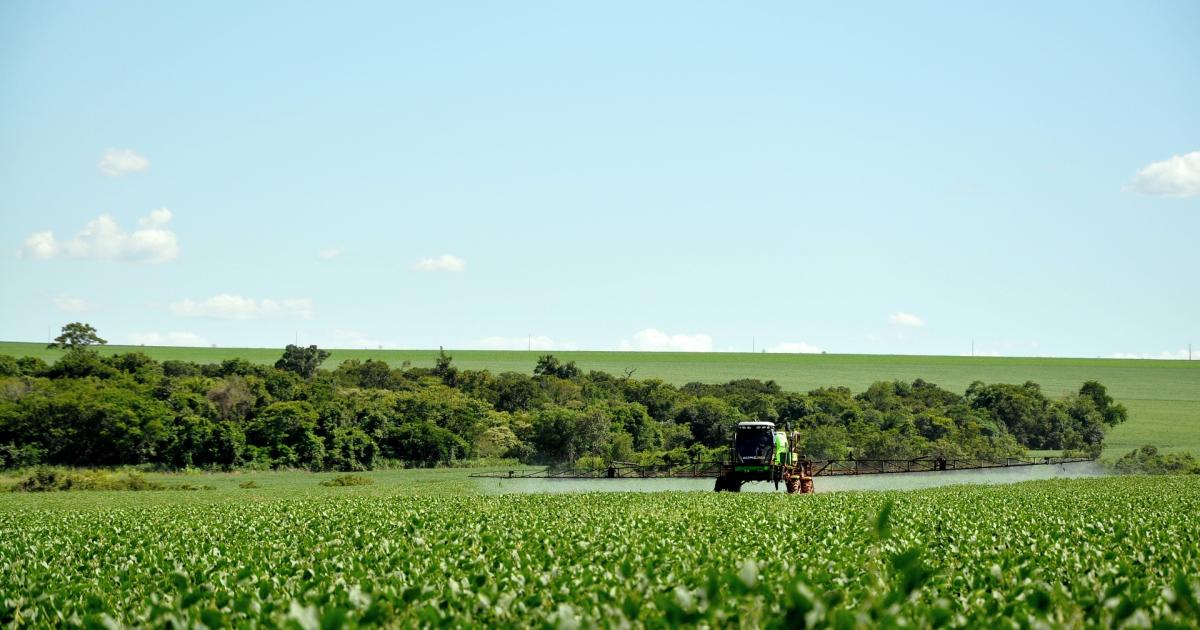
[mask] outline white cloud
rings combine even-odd
[[[69,240],[58,240],[51,231],[36,232],[27,237],[18,253],[20,257],[44,260],[59,257],[104,260],[116,260],[156,264],[172,260],[180,254],[175,233],[167,227],[173,214],[165,207],[152,212],[138,221],[141,228],[130,233],[124,232],[110,215],[105,214],[87,223],[83,230]]]
[[[284,299],[280,300],[270,299],[259,300],[230,294],[220,294],[204,300],[197,301],[189,299],[171,303],[168,308],[174,315],[182,317],[201,317],[232,320],[246,320],[293,317],[308,319],[313,316],[313,306],[311,298]]]
[[[1187,348],[1182,348],[1175,351],[1164,351],[1157,353],[1131,353],[1119,352],[1111,354],[1111,358],[1124,359],[1146,359],[1169,360],[1189,360],[1189,352]],[[1197,353],[1193,356],[1200,359],[1200,353]]]
[[[117,149],[111,148],[106,150],[97,166],[102,173],[111,177],[119,177],[132,173],[143,172],[147,170],[150,164],[148,159],[130,149]]]
[[[329,260],[338,257],[343,253],[343,249],[336,247],[332,247],[320,250],[317,254],[319,258]]]
[[[620,345],[620,350],[627,351],[665,351],[688,352],[712,352],[712,338],[705,334],[697,334],[691,335],[681,334],[671,335],[652,328],[648,328],[636,333],[631,340],[621,340]]]
[[[474,345],[481,349],[498,350],[536,350],[540,351],[555,350],[573,350],[577,348],[576,344],[572,342],[557,341],[547,336],[540,335],[529,337],[514,337],[492,336],[478,340]]]
[[[60,295],[53,298],[53,303],[59,310],[70,313],[81,313],[89,311],[92,306],[86,299],[64,295]]]
[[[54,257],[58,250],[58,246],[51,231],[35,232],[27,237],[18,253],[19,257],[27,257],[37,259],[48,259]]]
[[[897,312],[889,315],[888,319],[889,323],[897,325],[913,327],[920,327],[924,325],[924,321],[916,315],[904,312]]]
[[[330,347],[335,348],[352,348],[369,349],[387,347],[395,347],[399,344],[378,339],[373,337],[367,333],[361,331],[346,329],[335,329]]]
[[[205,339],[191,332],[169,332],[164,334],[155,332],[133,333],[129,335],[130,343],[134,345],[202,347],[210,345]]]
[[[139,218],[139,225],[145,229],[155,229],[164,228],[170,221],[172,217],[172,213],[166,208],[161,208],[152,211],[145,217]]]
[[[1187,197],[1200,196],[1200,150],[1180,155],[1176,155],[1164,160],[1148,164],[1137,172],[1128,188],[1141,194],[1170,197]]]
[[[783,342],[767,349],[768,353],[824,353],[823,349],[804,342]]]
[[[465,268],[466,264],[464,260],[456,256],[448,254],[444,254],[435,258],[424,258],[415,263],[412,269],[416,271],[427,272],[462,272]]]

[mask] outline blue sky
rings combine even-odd
[[[802,3],[78,3],[13,1],[0,4],[0,278],[0,340],[40,340],[67,321],[88,320],[113,343],[280,346],[293,341],[339,347],[749,350],[932,354],[994,354],[1069,356],[1178,356],[1200,333],[1200,2]]]

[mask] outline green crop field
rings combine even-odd
[[[1111,394],[1130,409],[1130,420],[1109,434],[1105,456],[1111,458],[1145,444],[1154,444],[1167,451],[1178,450],[1200,455],[1200,361],[1187,361],[867,355],[824,355],[713,353],[554,352],[562,359],[576,361],[581,368],[620,374],[632,368],[638,378],[656,377],[678,385],[693,381],[719,382],[742,378],[773,379],[789,390],[804,391],[821,386],[844,385],[859,390],[878,380],[922,378],[961,393],[973,381],[1021,383],[1030,380],[1040,383],[1048,394],[1061,395],[1077,389],[1086,380],[1094,379],[1106,384]],[[108,346],[101,349],[107,353],[140,350],[159,360],[177,359],[208,363],[239,357],[259,363],[273,363],[281,353],[281,349],[187,348]],[[451,351],[456,365],[468,369],[531,372],[539,352],[495,351]],[[437,350],[334,350],[325,367],[332,367],[349,358],[384,360],[397,367],[407,360],[417,366],[432,367]],[[30,355],[53,361],[61,352],[47,349],[44,344],[0,342],[0,353],[21,356]]]
[[[258,473],[195,476],[216,488],[196,491],[0,493],[0,624],[22,626],[334,627],[377,624],[394,626],[651,627],[697,624],[713,627],[797,627],[803,622],[844,627],[887,625],[982,627],[1114,627],[1162,622],[1190,628],[1200,624],[1195,597],[1200,584],[1200,476],[1107,478],[1026,482],[999,486],[954,486],[906,492],[846,492],[803,496],[693,492],[478,496],[459,470],[371,473],[376,485],[326,489],[315,483],[328,474]],[[239,489],[243,479],[256,479],[262,488]]]

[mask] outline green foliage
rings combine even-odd
[[[167,486],[158,482],[147,480],[142,474],[135,472],[125,472],[121,473],[102,470],[63,470],[51,468],[37,468],[14,485],[13,492],[38,492],[84,490],[165,490]]]
[[[64,501],[48,509],[50,497],[5,495],[0,513],[0,624],[21,626],[100,625],[127,627],[333,627],[491,627],[924,628],[1197,627],[1200,584],[1199,476],[1119,477],[988,486],[956,486],[912,492],[827,493],[804,497],[758,493],[594,493],[574,495],[445,496],[426,493],[428,476],[408,490],[416,496],[377,496],[387,487],[323,488],[304,475],[288,500],[260,501],[235,488],[164,502],[169,493],[129,493],[86,508]]]
[[[330,355],[328,351],[319,349],[316,345],[311,345],[306,348],[288,344],[282,356],[275,364],[275,368],[292,372],[306,379],[311,378],[318,368]]]
[[[540,356],[534,369],[535,376],[551,376],[562,379],[573,379],[579,377],[581,373],[580,369],[576,366],[575,362],[571,361],[564,364],[552,355],[545,355]]]
[[[1112,464],[1112,469],[1116,472],[1122,474],[1200,474],[1200,463],[1189,453],[1159,453],[1157,447],[1147,445],[1127,453]]]
[[[83,348],[93,345],[100,345],[107,344],[107,341],[99,337],[95,328],[89,324],[74,321],[63,326],[60,335],[46,347],[73,350]]]
[[[459,464],[474,458],[516,458],[525,463],[568,464],[586,456],[613,461],[696,461],[696,453],[725,448],[737,421],[766,420],[800,430],[799,449],[810,458],[911,458],[924,456],[998,458],[1022,454],[1026,446],[1099,453],[1107,429],[1128,414],[1099,383],[1088,381],[1076,394],[1056,399],[1045,396],[1037,385],[973,384],[963,396],[923,380],[875,382],[858,394],[847,387],[824,387],[804,393],[784,391],[776,382],[742,378],[722,384],[690,383],[680,388],[656,379],[640,380],[593,371],[583,374],[572,364],[544,354],[530,373],[460,370],[442,350],[431,368],[392,369],[380,360],[345,360],[331,372],[317,367],[327,354],[319,349],[290,346],[274,368],[235,357],[202,366],[173,359],[163,363],[140,351],[105,354],[83,347],[66,352],[51,367],[28,359],[0,361],[8,376],[0,376],[0,468],[43,464],[89,466],[151,465],[177,469],[294,468],[361,472],[382,465],[434,466]]]
[[[726,444],[731,438],[733,429],[739,421],[744,420],[744,416],[731,405],[721,399],[710,396],[706,396],[689,401],[681,406],[675,416],[675,422],[689,428],[695,441],[709,447],[714,447]]]
[[[316,434],[318,414],[310,403],[302,401],[274,403],[265,408],[246,428],[247,444],[256,451],[252,459],[276,467],[309,467],[320,470],[325,456],[324,441]]]
[[[320,482],[320,486],[331,487],[338,487],[357,486],[370,485],[374,483],[372,479],[361,475],[349,474],[345,474]]]
[[[431,374],[442,380],[444,384],[450,387],[456,387],[458,380],[458,370],[452,364],[452,357],[446,354],[443,348],[439,347],[439,354]]]
[[[1124,422],[1128,413],[1122,405],[1114,404],[1103,385],[1089,380],[1081,388],[1078,394],[1059,400],[1053,400],[1045,396],[1037,383],[1027,382],[1022,385],[973,383],[967,390],[966,399],[972,408],[980,411],[1006,428],[1018,442],[1030,448],[1050,450],[1098,450],[1103,441],[1105,428]]]
[[[17,360],[13,357],[6,355],[0,355],[0,377],[6,377],[19,376],[22,374],[21,367]]]

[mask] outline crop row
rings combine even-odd
[[[66,511],[22,509],[0,513],[0,624],[83,625],[88,624],[245,626],[294,624],[304,628],[371,624],[608,627],[694,623],[716,627],[821,624],[852,626],[891,624],[1109,626],[1125,621],[1197,625],[1196,577],[1200,573],[1200,478],[1131,477],[937,489],[905,493],[842,493],[812,496],[694,493],[545,495],[474,497],[321,497],[269,502]]]

